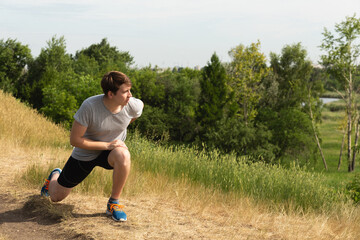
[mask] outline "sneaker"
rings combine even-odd
[[[124,222],[127,221],[127,216],[123,210],[121,210],[125,207],[122,205],[117,204],[119,203],[114,203],[108,202],[107,207],[106,213],[107,215],[111,215],[113,220],[118,221]]]
[[[45,196],[48,197],[49,195],[48,190],[50,181],[54,173],[57,172],[60,174],[62,170],[58,168],[55,168],[50,174],[46,180],[45,178],[45,182],[42,188],[41,189],[41,196]]]

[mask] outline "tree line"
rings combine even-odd
[[[331,54],[335,55],[331,42],[330,32],[325,29],[322,48],[328,53],[323,56],[322,61],[324,68],[315,68],[308,58],[306,49],[299,43],[284,46],[279,54],[271,53],[268,61],[261,51],[261,45],[259,41],[248,46],[241,44],[229,50],[230,62],[221,62],[215,52],[201,70],[186,68],[165,70],[149,66],[141,68],[134,67],[134,60],[129,52],[121,51],[116,47],[110,45],[106,38],[100,42],[78,51],[74,55],[67,53],[65,37],[52,37],[36,58],[32,57],[29,47],[14,39],[0,40],[0,88],[27,103],[51,119],[67,128],[71,127],[74,114],[84,100],[91,95],[101,94],[100,80],[105,73],[112,70],[122,71],[129,76],[133,83],[132,94],[145,102],[144,115],[131,125],[149,139],[178,143],[194,144],[200,148],[216,149],[222,152],[249,156],[255,161],[260,160],[268,162],[297,160],[305,162],[317,158],[321,152],[321,141],[317,127],[321,119],[321,105],[320,97],[325,87],[342,91],[348,90],[349,86],[340,78]],[[352,70],[352,89],[356,87],[356,65]],[[352,124],[359,120],[358,113],[354,109],[351,114]],[[343,22],[360,22],[354,17]],[[355,93],[349,97],[354,98]]]

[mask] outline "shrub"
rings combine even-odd
[[[346,189],[349,196],[355,203],[358,203],[360,200],[360,174],[356,174],[354,177],[354,179],[347,184]]]

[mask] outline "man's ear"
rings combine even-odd
[[[114,94],[110,91],[107,92],[107,96],[110,100],[112,98]]]

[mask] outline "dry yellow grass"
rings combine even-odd
[[[0,240],[6,240],[8,238],[4,238],[6,237],[1,234],[0,235]]]
[[[0,120],[0,139],[9,142],[14,146],[18,146],[30,148],[42,147],[69,147],[68,138],[69,133],[64,129],[49,121],[34,110],[27,106],[21,103],[17,100],[9,95],[3,93],[0,89],[0,111],[1,115]]]
[[[312,239],[316,240],[341,239],[360,239],[360,211],[354,207],[344,206],[342,210],[325,216],[314,213],[305,213],[278,211],[270,210],[265,203],[256,203],[247,198],[242,198],[237,195],[225,194],[214,189],[208,189],[201,186],[192,184],[184,180],[179,181],[171,180],[163,176],[154,176],[148,173],[139,172],[134,168],[130,176],[122,201],[129,218],[128,222],[119,224],[104,216],[107,197],[94,194],[82,194],[74,192],[60,204],[44,204],[44,199],[38,200],[39,189],[34,189],[15,180],[15,176],[21,175],[26,169],[27,165],[33,163],[45,165],[55,161],[61,161],[67,158],[72,149],[65,147],[68,141],[68,133],[59,127],[47,121],[37,113],[21,104],[9,96],[0,93],[1,110],[0,123],[0,176],[2,180],[0,184],[0,192],[9,194],[25,206],[32,206],[32,210],[37,214],[53,215],[60,216],[61,222],[47,226],[51,231],[55,231],[96,239],[273,239]],[[13,236],[4,235],[0,230],[0,239],[12,239]],[[19,229],[23,223],[19,221]]]

